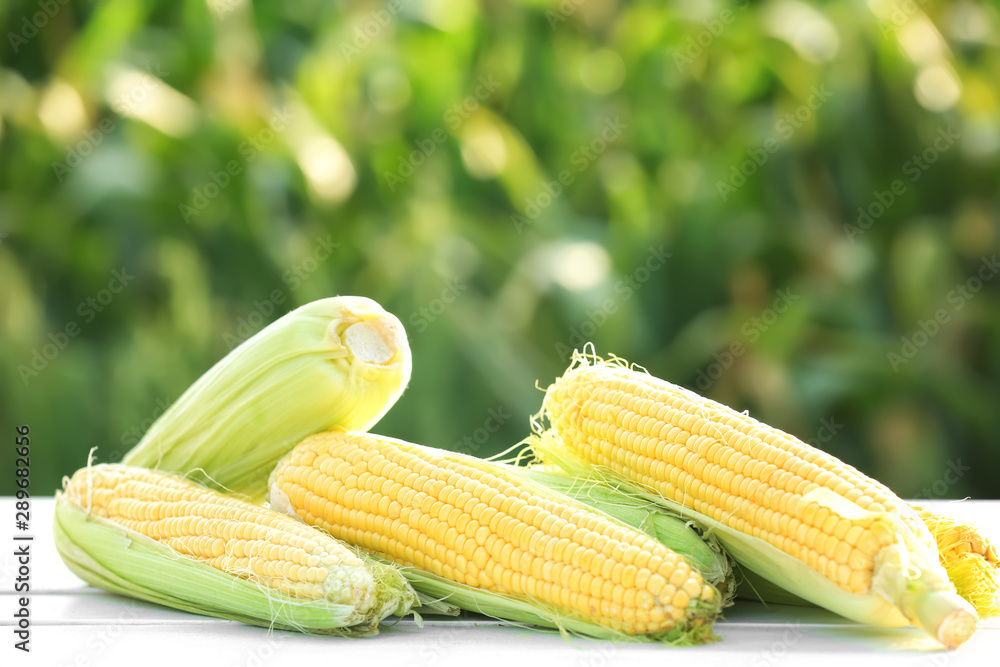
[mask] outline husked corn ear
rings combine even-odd
[[[369,298],[343,296],[317,300],[286,314],[231,351],[185,391],[155,423],[123,460],[124,464],[178,473],[204,484],[259,499],[265,496],[267,477],[278,460],[305,436],[337,427],[365,430],[372,426],[401,395],[410,377],[411,359],[405,331],[399,320]]]
[[[682,557],[645,534],[611,520],[554,492],[546,492],[503,466],[373,435],[337,431],[308,437],[279,464],[271,479],[271,503],[343,540],[390,559],[467,586],[531,601],[630,635],[662,632],[681,626],[702,624],[718,607],[718,594]]]
[[[880,625],[921,624],[949,646],[963,642],[974,630],[976,617],[971,608],[958,597],[938,563],[934,539],[912,508],[881,484],[827,454],[743,414],[667,382],[616,363],[607,363],[578,354],[572,367],[547,389],[542,410],[551,430],[534,440],[537,455],[547,462],[596,467],[635,484],[676,507],[723,529],[718,536],[738,561],[769,578],[788,580],[793,592],[853,618]],[[808,580],[791,576],[791,564],[796,562],[815,575]],[[816,586],[829,589],[830,594],[821,596]]]
[[[936,541],[941,563],[959,594],[973,605],[980,617],[985,618],[1000,615],[1000,554],[992,543],[974,525],[927,510],[918,506],[914,507]]]
[[[306,526],[283,514],[199,486],[184,479],[146,469],[115,465],[97,465],[83,468],[67,481],[59,501],[83,512],[86,519],[108,522],[124,529],[123,534],[147,538],[169,549],[173,561],[192,561],[246,581],[258,590],[274,592],[273,602],[276,607],[289,598],[340,609],[338,623],[350,625],[381,620],[386,614],[403,610],[415,600],[415,594],[392,567],[378,564],[380,581],[395,576],[394,590],[388,592],[376,579],[371,568],[349,548],[326,533]],[[85,551],[89,546],[85,543],[76,545]],[[163,576],[150,571],[149,577]]]

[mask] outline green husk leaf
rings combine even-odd
[[[422,592],[418,590],[417,593],[419,601],[419,605],[411,610],[416,616],[434,614],[432,615],[459,616],[462,610],[457,606],[448,602],[444,599],[440,599]],[[371,554],[365,553],[366,558],[378,559],[378,557]]]
[[[155,422],[139,443],[124,457],[124,464],[178,473],[207,485],[262,499],[265,493],[268,474],[280,458],[306,436],[338,427],[359,430],[368,430],[401,395],[410,377],[411,359],[405,332],[399,321],[373,301],[359,297],[335,297],[315,301],[286,314],[233,350],[201,377]]]
[[[796,595],[777,585],[750,569],[736,564],[736,597],[743,599],[759,601],[764,603],[785,604],[799,606],[816,606],[815,604]]]
[[[92,515],[70,503],[63,494],[58,494],[53,525],[56,548],[69,569],[89,584],[122,595],[197,614],[238,621],[257,626],[315,634],[359,637],[377,634],[379,622],[390,613],[406,613],[417,598],[395,568],[381,561],[366,557],[376,581],[378,602],[368,615],[362,616],[351,606],[324,601],[299,599],[258,585],[187,557],[160,543],[105,519]]]

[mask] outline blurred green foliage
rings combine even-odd
[[[602,355],[612,352],[814,442],[909,497],[998,497],[1000,410],[1000,282],[983,266],[997,252],[1000,28],[996,6],[979,1],[674,2],[417,0],[268,3],[237,0],[15,2],[0,11],[0,263],[0,403],[5,471],[11,471],[15,423],[31,425],[33,490],[47,494],[97,446],[99,460],[117,460],[165,406],[247,334],[297,305],[332,294],[366,294],[407,324],[415,359],[411,387],[376,430],[423,443],[489,455],[524,438],[545,386],[566,366],[566,350],[588,338]],[[12,493],[14,476],[4,472],[0,493]]]

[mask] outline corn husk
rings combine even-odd
[[[743,599],[753,600],[769,604],[784,604],[798,606],[808,606],[813,607],[817,605],[796,595],[777,585],[750,569],[742,567],[737,564],[735,568],[736,590],[736,597]]]
[[[399,320],[370,299],[359,297],[334,297],[313,302],[288,313],[233,350],[192,385],[152,426],[139,443],[124,457],[124,464],[180,473],[203,483],[259,499],[264,497],[268,475],[280,458],[305,436],[337,427],[366,431],[394,404],[405,388],[411,373],[411,359],[406,334]]]
[[[371,599],[366,609],[320,597],[310,598],[298,597],[261,584],[237,570],[225,571],[180,553],[162,543],[87,510],[65,493],[58,493],[53,524],[56,550],[70,570],[89,584],[115,593],[192,613],[239,621],[253,625],[308,633],[348,636],[366,636],[377,634],[379,622],[390,615],[406,615],[418,604],[417,596],[396,567],[363,555],[362,559],[374,582]]]

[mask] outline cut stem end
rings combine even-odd
[[[918,597],[914,604],[913,612],[919,625],[932,634],[943,644],[949,648],[954,649],[969,639],[975,631],[978,618],[971,605],[954,592],[943,590],[928,590]]]
[[[385,364],[390,362],[394,357],[398,348],[396,332],[381,321],[382,320],[367,320],[353,324],[345,330],[343,336],[344,344],[355,358],[363,362],[375,364]]]

